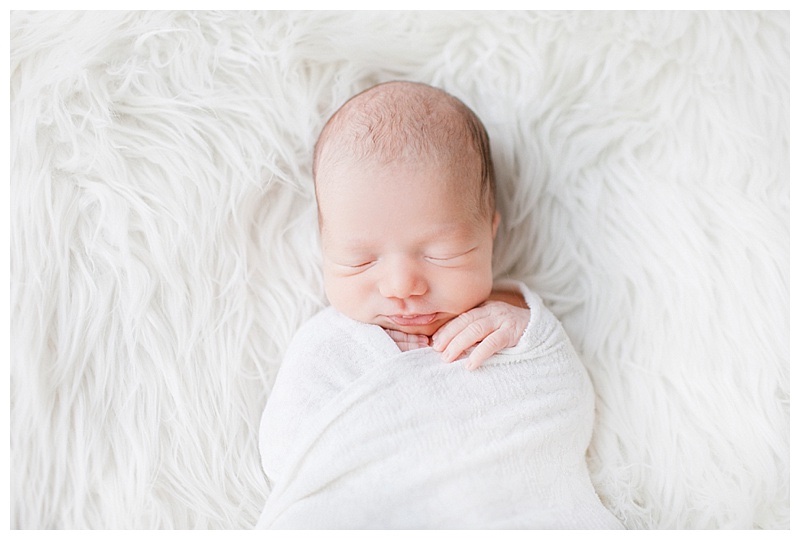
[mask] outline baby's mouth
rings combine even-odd
[[[389,315],[386,317],[396,325],[401,327],[408,326],[424,326],[432,323],[436,318],[438,313],[431,313],[431,314]]]

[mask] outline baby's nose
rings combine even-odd
[[[418,296],[427,292],[427,284],[423,274],[415,262],[407,260],[398,260],[386,265],[379,287],[381,293],[384,297],[404,299],[413,296]]]

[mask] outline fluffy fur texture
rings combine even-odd
[[[496,255],[497,276],[519,278],[538,292],[563,323],[596,385],[598,415],[589,455],[592,478],[604,502],[630,528],[788,528],[789,457],[788,302],[788,13],[655,12],[437,13],[13,12],[11,18],[11,520],[14,528],[240,528],[253,526],[268,493],[257,451],[258,421],[288,341],[300,324],[324,306],[309,163],[314,140],[325,119],[350,95],[380,81],[402,78],[438,85],[470,104],[489,128],[498,172],[498,204],[504,215]]]

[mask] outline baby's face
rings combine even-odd
[[[475,194],[468,189],[452,188],[460,183],[450,170],[432,165],[364,166],[339,165],[319,172],[317,178],[322,225],[321,232],[326,293],[333,307],[353,319],[412,334],[431,335],[446,322],[486,300],[492,289],[492,249],[499,216],[478,218],[474,214]]]

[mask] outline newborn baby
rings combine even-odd
[[[314,168],[326,293],[331,305],[302,326],[290,345],[262,417],[260,439],[262,462],[271,490],[258,524],[259,528],[405,528],[620,528],[619,522],[602,506],[591,484],[585,460],[593,422],[594,398],[589,378],[557,320],[525,285],[515,282],[493,283],[491,259],[500,214],[495,211],[494,176],[486,130],[469,108],[446,92],[418,83],[397,82],[378,85],[352,98],[327,122],[315,149]]]

